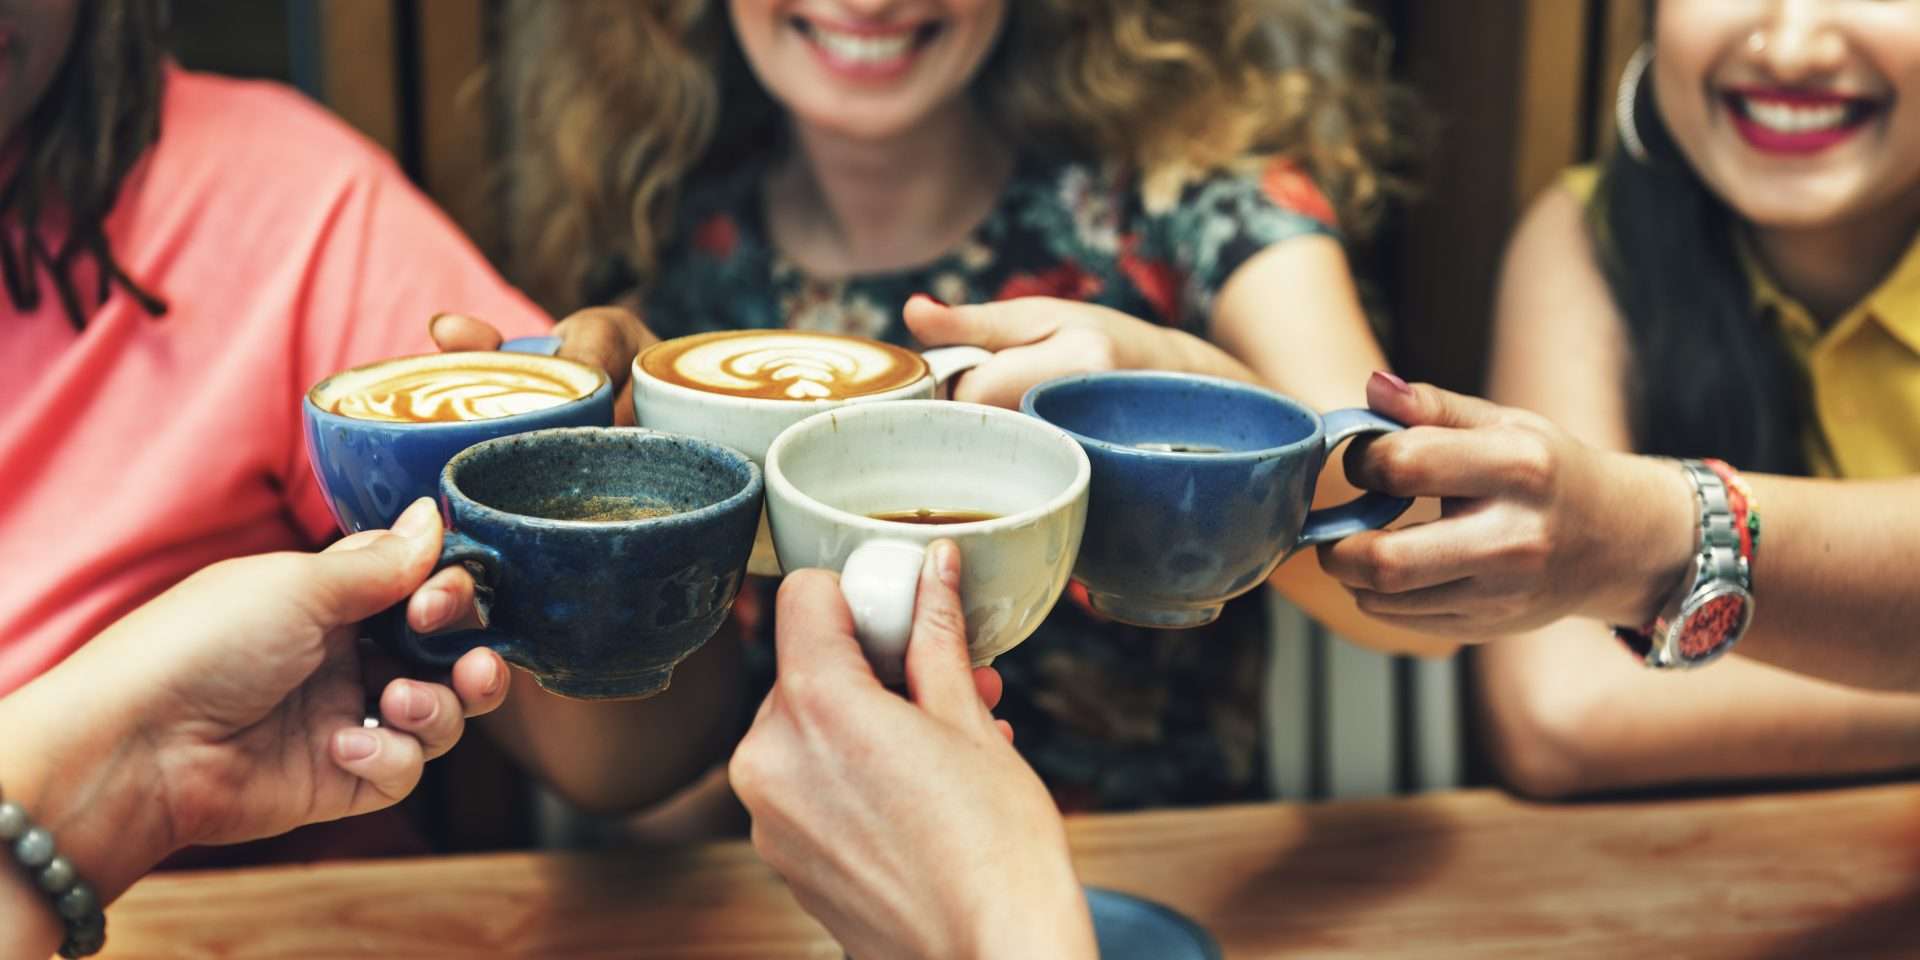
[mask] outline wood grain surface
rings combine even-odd
[[[1920,954],[1920,786],[1898,785],[1834,791],[1691,800],[1546,806],[1483,790],[1383,801],[1251,806],[1075,818],[1069,832],[1084,881],[1159,899],[1196,918],[1219,938],[1228,957],[1625,957],[1851,957]],[[434,957],[535,956],[674,958],[840,958],[839,950],[743,843],[596,854],[520,853],[157,876],[142,882],[110,911],[109,957]]]

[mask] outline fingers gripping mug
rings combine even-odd
[[[819,567],[838,571],[864,649],[884,680],[900,681],[925,546],[939,537],[955,540],[963,557],[961,590],[971,658],[976,665],[986,664],[1030,635],[1054,605],[1066,584],[1085,529],[1090,464],[1084,451],[1065,433],[1030,417],[992,407],[940,401],[902,401],[843,407],[815,414],[783,432],[768,450],[766,465],[768,513],[779,565],[786,570]]]
[[[1365,410],[1340,410],[1323,417],[1297,402],[1260,387],[1222,379],[1160,372],[1122,371],[1068,377],[1037,385],[1022,399],[1024,412],[1066,430],[1087,451],[1093,467],[1088,527],[1074,575],[1086,587],[1090,605],[1104,615],[1134,625],[1168,628],[1196,627],[1218,618],[1225,602],[1258,586],[1293,550],[1387,525],[1406,510],[1412,501],[1371,493],[1338,507],[1310,510],[1315,484],[1332,451],[1348,438],[1399,430],[1402,426]]]

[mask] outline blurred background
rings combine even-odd
[[[1482,377],[1494,280],[1504,237],[1526,203],[1565,167],[1593,156],[1608,144],[1615,79],[1644,32],[1642,0],[1352,0],[1389,28],[1396,71],[1434,123],[1434,138],[1421,155],[1418,196],[1396,209],[1376,240],[1353,253],[1361,282],[1377,302],[1390,352],[1400,373],[1456,389],[1478,391]],[[500,215],[494,159],[512,131],[478,72],[513,43],[499,16],[513,0],[175,0],[175,54],[186,67],[287,82],[324,104],[384,147],[500,263],[514,241],[513,225]],[[1341,644],[1275,597],[1269,614],[1272,654],[1267,682],[1269,773],[1275,796],[1299,799],[1368,796],[1457,786],[1485,780],[1471,746],[1472,712],[1463,697],[1460,663],[1386,657]],[[576,819],[529,791],[485,738],[473,737],[435,768],[416,803],[459,816],[421,816],[440,848],[453,850],[563,840],[578,832]]]

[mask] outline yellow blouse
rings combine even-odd
[[[1817,475],[1853,478],[1876,478],[1920,473],[1920,237],[1874,290],[1824,331],[1809,310],[1779,289],[1742,234],[1737,240],[1740,259],[1752,285],[1754,309],[1770,314],[1809,386],[1812,411],[1805,439],[1809,465]],[[1593,167],[1577,167],[1563,175],[1561,184],[1584,203],[1592,198],[1598,175]]]

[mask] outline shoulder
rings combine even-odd
[[[192,193],[197,186],[214,195],[267,204],[326,202],[354,184],[406,183],[404,173],[383,149],[300,92],[277,83],[221,77],[173,68],[168,71],[160,134],[154,157],[155,177],[167,183],[169,192]]]
[[[1598,257],[1588,219],[1588,203],[1563,181],[1549,186],[1532,204],[1509,239],[1498,282],[1488,394],[1497,401],[1526,407],[1549,415],[1587,441],[1610,447],[1624,446],[1623,373],[1630,352],[1624,327]],[[1565,357],[1581,357],[1581,363],[1568,365]]]
[[[1538,195],[1521,218],[1509,239],[1504,258],[1507,283],[1519,282],[1542,271],[1550,275],[1572,272],[1598,277],[1599,269],[1593,244],[1588,211],[1597,182],[1593,169],[1583,167],[1570,169]],[[1524,276],[1514,276],[1516,269],[1524,269]]]
[[[1583,164],[1567,168],[1556,178],[1555,186],[1584,205],[1591,201],[1597,189],[1599,178],[1599,168],[1591,164]]]
[[[1250,155],[1226,166],[1202,169],[1178,166],[1162,167],[1139,177],[1137,185],[1142,210],[1149,216],[1165,217],[1207,211],[1294,218],[1327,233],[1337,231],[1337,217],[1332,203],[1309,174],[1295,162],[1286,156]]]

